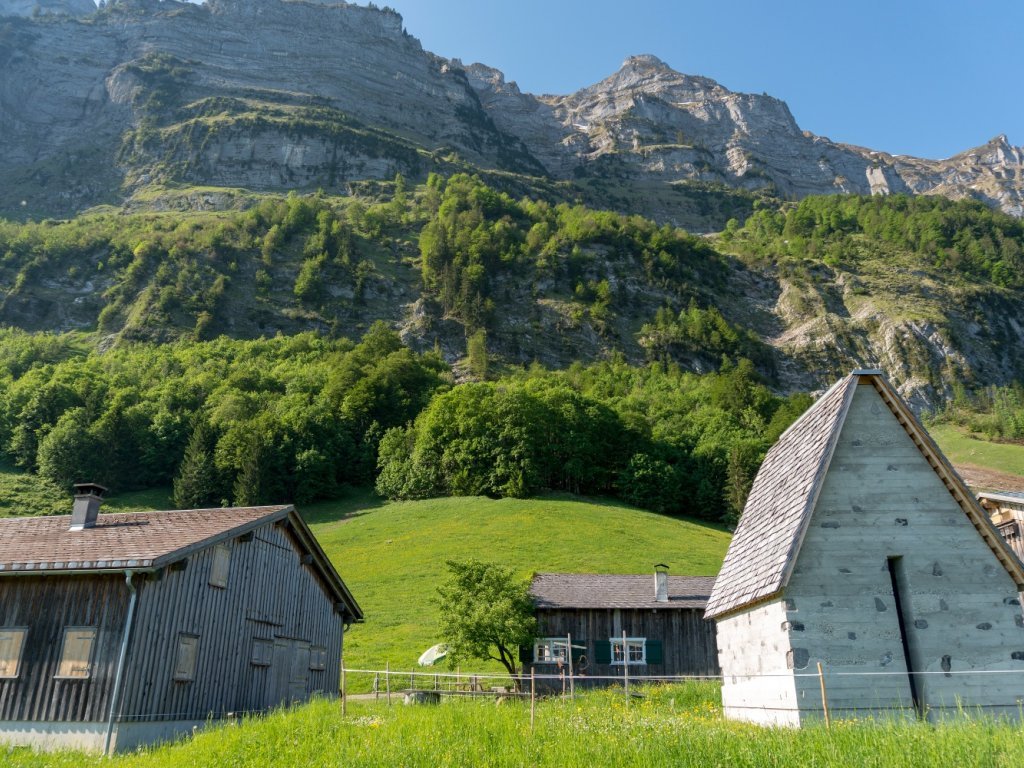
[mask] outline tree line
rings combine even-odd
[[[175,504],[184,507],[316,500],[334,497],[344,485],[373,485],[389,499],[452,495],[528,496],[553,490],[615,497],[654,510],[724,521],[736,519],[763,454],[778,435],[810,402],[806,396],[779,397],[770,392],[749,361],[725,362],[720,371],[700,376],[670,365],[631,366],[620,358],[554,372],[540,367],[508,371],[496,380],[454,384],[449,367],[433,352],[413,353],[384,323],[376,323],[358,343],[310,334],[258,340],[181,341],[166,345],[130,344],[100,352],[79,336],[0,331],[0,447],[7,461],[66,488],[77,481],[94,481],[118,490],[173,486]]]

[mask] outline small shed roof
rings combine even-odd
[[[286,524],[312,559],[311,563],[335,599],[345,604],[348,614],[356,620],[362,620],[362,611],[301,517],[291,505],[181,510],[154,512],[100,514],[94,527],[70,531],[71,516],[28,517],[0,519],[0,576],[17,575],[134,570],[156,570],[215,544],[244,534],[266,524],[280,521]]]
[[[879,370],[856,371],[837,382],[783,434],[768,453],[756,477],[707,607],[706,617],[713,618],[777,596],[787,584],[857,386],[870,385],[874,387],[1019,587],[1024,589],[1024,567],[991,524],[988,516],[910,410]]]
[[[616,575],[539,573],[534,576],[530,591],[538,609],[605,609],[609,608],[642,609],[705,609],[715,577],[668,576],[668,602],[656,602],[654,575]]]
[[[1024,492],[1000,491],[982,492],[978,493],[978,498],[983,499],[1014,504],[1024,504]]]

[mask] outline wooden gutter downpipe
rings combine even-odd
[[[111,700],[103,751],[104,755],[110,755],[115,716],[121,699],[123,676],[128,646],[133,625],[137,596],[137,591],[133,581],[134,572],[130,570],[125,570],[125,581],[130,593],[130,600],[126,622],[120,650],[118,663]]]

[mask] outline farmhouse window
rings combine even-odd
[[[542,638],[537,640],[534,646],[534,663],[547,663],[551,664],[560,663],[567,663],[567,638]]]
[[[630,638],[620,639],[610,638],[611,662],[614,666],[626,663],[631,665],[647,663],[646,638]]]
[[[322,646],[312,646],[310,650],[310,656],[309,669],[315,671],[322,671],[326,669],[327,659],[327,648]]]
[[[254,638],[253,642],[251,658],[251,664],[255,666],[266,667],[271,666],[274,647],[273,640],[258,638]]]
[[[199,636],[185,633],[178,633],[178,645],[173,677],[174,681],[189,682],[195,679],[198,652]]]
[[[27,631],[24,627],[15,629],[0,629],[0,679],[16,678],[19,676],[21,659]]]
[[[67,627],[64,631],[60,661],[56,678],[85,679],[90,677],[92,652],[97,632],[96,628],[86,627]]]
[[[228,583],[230,564],[230,550],[228,546],[224,545],[217,545],[214,549],[209,581],[209,585],[220,588],[226,588]]]

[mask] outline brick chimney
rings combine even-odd
[[[76,531],[94,527],[99,513],[103,495],[107,489],[97,484],[90,483],[74,484],[75,491],[71,525],[69,530]]]
[[[668,594],[668,570],[669,566],[665,564],[657,564],[655,567],[655,601],[661,603],[666,603],[669,601]]]

